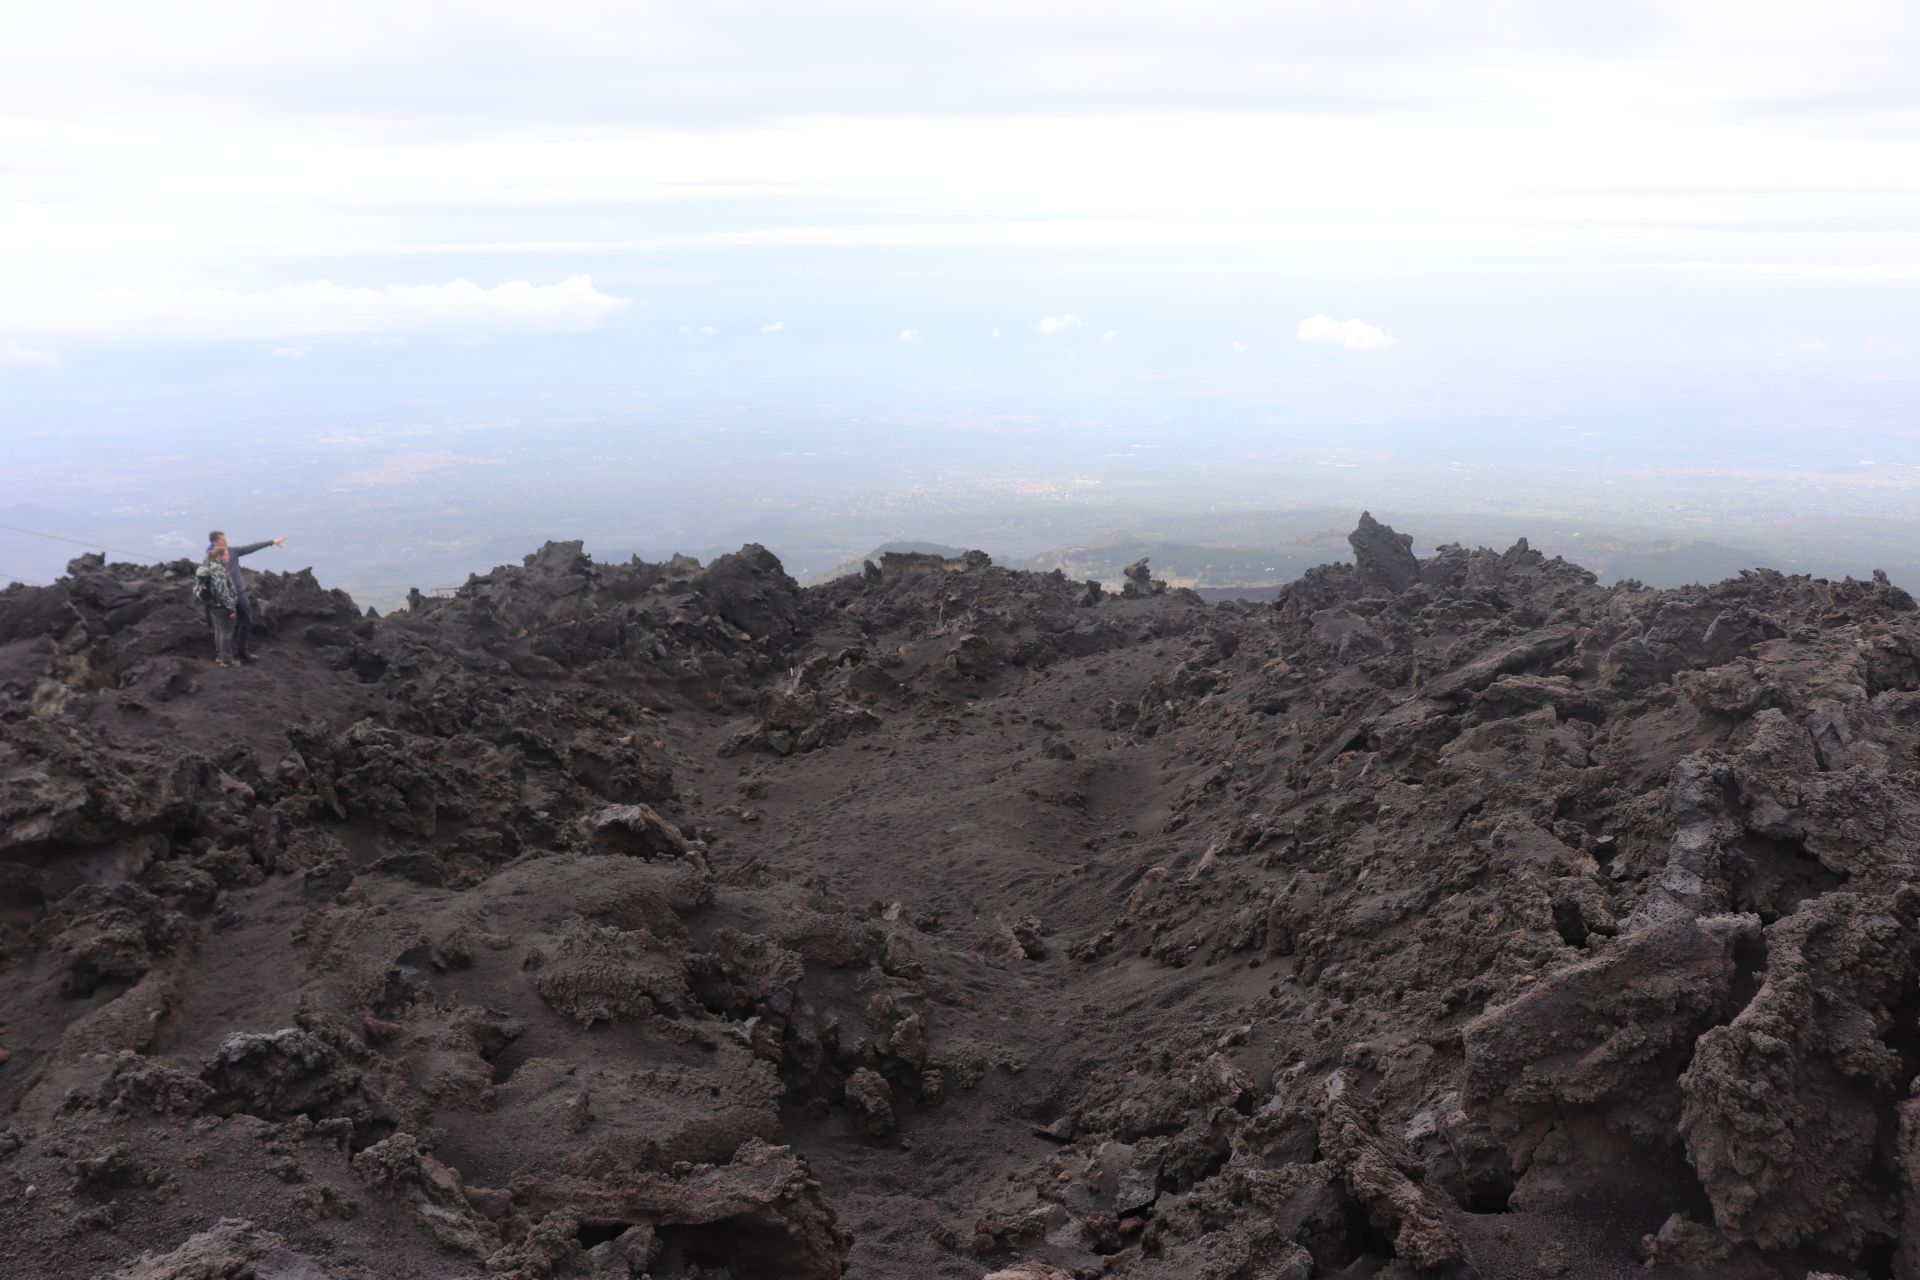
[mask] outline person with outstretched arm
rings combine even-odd
[[[281,546],[288,540],[283,536],[238,547],[229,547],[226,533],[216,530],[209,534],[209,551],[222,551],[225,568],[233,586],[238,606],[234,613],[233,661],[237,664],[255,661],[248,648],[253,618],[247,586],[239,562],[241,558],[272,546]]]
[[[216,667],[227,668],[238,666],[233,654],[233,641],[238,612],[238,599],[227,565],[228,552],[224,547],[210,546],[196,575],[195,594],[205,605],[208,620],[213,630],[216,648]]]

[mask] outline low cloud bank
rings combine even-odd
[[[212,288],[188,289],[172,285],[118,288],[52,304],[38,303],[17,317],[5,314],[13,309],[0,302],[0,327],[106,338],[213,340],[254,340],[427,331],[558,332],[591,330],[630,301],[598,291],[589,275],[577,275],[548,286],[521,279],[487,287],[462,278],[445,284],[394,284],[383,287],[352,287],[321,281],[256,292]]]

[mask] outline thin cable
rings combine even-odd
[[[0,576],[11,578],[14,583],[36,587],[50,585],[43,581],[12,573],[10,570],[0,569]]]
[[[108,546],[103,544],[46,533],[5,524],[0,524],[0,530],[44,538],[129,557],[150,563],[164,563],[164,560],[147,555]]]

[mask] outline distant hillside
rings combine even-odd
[[[1125,566],[1147,556],[1154,575],[1177,587],[1278,585],[1292,580],[1314,565],[1351,557],[1343,536],[1330,532],[1288,545],[1241,547],[1200,545],[1180,542],[1124,539],[1095,546],[1059,548],[1028,557],[1007,559],[1005,567],[1045,572],[1060,569],[1072,578],[1119,581]]]
[[[983,528],[979,541],[891,540],[861,555],[845,556],[829,571],[809,575],[803,567],[823,560],[775,537],[766,541],[805,585],[818,585],[860,570],[862,561],[896,551],[955,557],[974,547],[985,551],[1001,566],[1118,584],[1125,566],[1146,556],[1156,578],[1197,590],[1207,599],[1267,599],[1313,565],[1351,560],[1346,534],[1358,512],[1319,508],[1154,516],[1142,515],[1077,541],[1033,552],[1034,541],[1006,545]],[[1441,544],[1506,549],[1522,536],[1548,557],[1560,556],[1594,572],[1604,584],[1629,578],[1660,589],[1722,581],[1757,566],[1832,578],[1865,578],[1880,567],[1898,584],[1920,584],[1920,559],[1902,544],[1903,524],[1747,526],[1713,539],[1647,525],[1596,522],[1565,514],[1524,517],[1468,512],[1411,513],[1384,509],[1375,514],[1411,534],[1416,554],[1429,555]]]
[[[1118,583],[1124,567],[1146,556],[1155,576],[1179,587],[1192,587],[1208,599],[1271,599],[1283,585],[1315,565],[1352,560],[1344,533],[1329,528],[1268,544],[1216,545],[1122,534],[1098,543],[1057,548],[1026,556],[1002,555],[984,547],[1002,567],[1043,572],[1058,569],[1072,578]],[[1660,588],[1720,581],[1759,566],[1834,576],[1867,576],[1871,565],[1844,570],[1824,564],[1799,564],[1780,554],[1695,539],[1599,529],[1590,531],[1542,522],[1529,544],[1549,556],[1559,555],[1594,572],[1605,584],[1629,578]],[[1446,542],[1505,549],[1522,535],[1499,520],[1465,517],[1456,524],[1405,518],[1403,526],[1413,530],[1415,550],[1424,556]],[[877,559],[886,552],[917,552],[956,557],[963,548],[928,542],[889,542],[860,559]],[[810,580],[815,585],[859,570],[860,558]]]
[[[877,560],[883,555],[889,553],[937,555],[949,559],[960,556],[970,549],[923,541],[894,541],[881,544],[866,555],[845,561],[831,569],[801,581],[803,586],[821,585],[841,577],[860,572],[864,560]]]

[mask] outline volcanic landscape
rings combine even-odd
[[[838,582],[802,589],[757,545],[711,562],[597,564],[566,542],[380,618],[303,572],[258,575],[260,663],[217,670],[187,563],[140,567],[83,556],[56,585],[0,591],[0,1275],[9,1280],[399,1280],[433,1278],[1308,1280],[1313,1277],[1920,1277],[1920,612],[1887,579],[1827,581],[1757,570],[1707,588],[1614,586],[1526,546],[1413,555],[1409,539],[1363,516],[1350,563],[1313,569],[1269,603],[1206,603],[1134,566],[1122,590],[960,558],[893,554]]]

